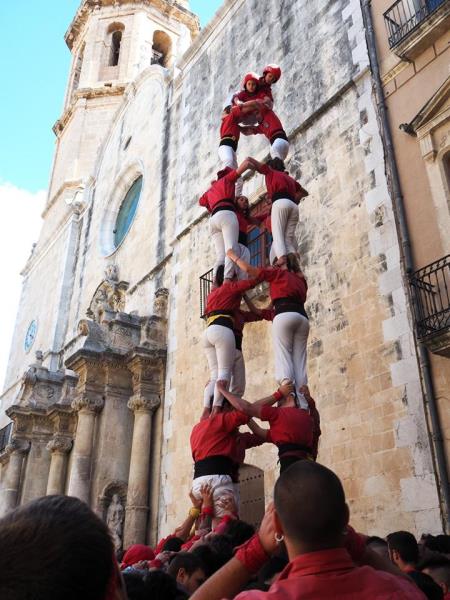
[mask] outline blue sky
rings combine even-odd
[[[2,142],[0,146],[0,181],[6,181],[20,188],[33,192],[47,188],[55,138],[51,129],[61,112],[71,55],[64,41],[64,35],[79,5],[81,0],[23,0],[14,2],[0,1],[0,22],[4,24],[0,38],[0,70],[3,82],[0,88],[0,112],[2,123]],[[200,16],[202,27],[207,23],[221,4],[223,0],[191,0],[191,10]]]

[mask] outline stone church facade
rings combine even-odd
[[[213,254],[206,215],[196,202],[218,170],[218,127],[224,97],[238,86],[242,73],[276,61],[284,74],[275,91],[275,103],[291,142],[288,169],[311,193],[302,204],[298,233],[303,268],[310,284],[307,308],[310,316],[309,383],[323,419],[319,461],[333,468],[343,480],[355,528],[383,535],[395,529],[439,532],[444,518],[425,409],[383,149],[375,105],[361,7],[357,0],[263,0],[227,0],[207,27],[201,31],[185,0],[83,0],[65,37],[73,56],[63,113],[55,125],[56,147],[41,235],[23,271],[24,282],[1,407],[0,470],[0,510],[4,512],[43,494],[66,493],[82,498],[107,521],[111,505],[123,507],[112,520],[122,545],[154,540],[172,530],[184,517],[192,473],[189,432],[200,415],[207,368],[201,342],[199,278],[212,267]],[[275,388],[269,324],[249,324],[243,344],[247,367],[247,398],[255,400]],[[244,515],[260,515],[278,474],[274,447],[264,446],[248,452],[241,491]],[[245,139],[240,144],[237,156],[264,159],[269,149],[263,139]],[[253,206],[264,200],[263,180],[256,174],[246,180],[244,189]],[[267,300],[267,289],[260,287],[254,297],[262,306]]]

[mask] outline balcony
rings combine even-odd
[[[13,426],[12,422],[6,426],[1,429],[0,430],[0,453],[4,451],[8,444],[11,438]]]
[[[417,336],[420,341],[426,345],[431,352],[444,356],[450,357],[450,255],[447,256],[415,272],[410,278],[410,285],[412,294]]]
[[[264,267],[269,265],[269,255],[272,238],[270,233],[266,231],[261,231],[256,227],[249,232],[249,239],[248,248],[250,252],[250,263],[256,267]],[[213,269],[211,269],[200,276],[200,317],[205,319],[206,302],[208,294],[210,293],[213,281]]]
[[[389,47],[400,57],[410,60],[416,57],[428,47],[439,37],[445,33],[450,25],[450,0],[398,0],[383,14],[387,30]]]

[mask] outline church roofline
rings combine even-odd
[[[137,4],[136,0],[83,0],[65,35],[65,40],[70,50],[77,45],[78,38],[83,30],[91,12],[98,8],[111,6],[119,8],[129,4]],[[138,4],[150,6],[154,6],[166,15],[171,16],[188,27],[194,37],[198,34],[200,27],[198,17],[175,0],[144,0]]]

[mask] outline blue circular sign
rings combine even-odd
[[[24,344],[24,348],[26,352],[29,352],[35,340],[37,332],[37,321],[33,320],[30,324],[27,330],[25,337]]]

